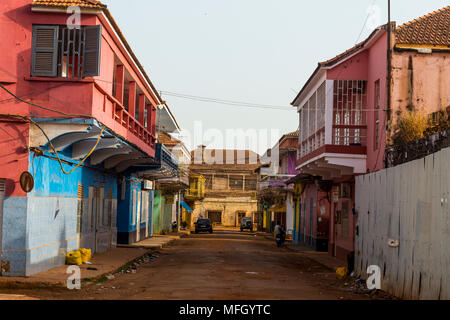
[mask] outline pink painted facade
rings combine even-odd
[[[1,1],[0,6],[0,28],[1,32],[0,51],[0,82],[9,90],[26,101],[57,110],[64,113],[91,116],[117,135],[149,156],[154,158],[156,143],[156,106],[162,102],[157,94],[122,39],[117,35],[121,33],[105,14],[81,14],[81,26],[101,25],[101,42],[100,76],[86,78],[38,77],[31,77],[32,41],[32,25],[65,25],[69,16],[64,11],[48,12],[44,10],[32,10],[31,0],[17,0],[13,1]],[[0,114],[14,114],[39,118],[58,118],[65,116],[61,114],[49,111],[20,102],[4,91],[0,89]],[[0,174],[4,177],[11,174],[16,180],[19,173],[28,169],[25,159],[24,164],[19,167],[15,166],[13,171],[9,170],[8,163],[2,163]],[[18,125],[5,120],[5,129],[9,135],[16,135],[18,130],[23,131],[22,136],[30,135],[26,124]],[[8,190],[13,190],[12,195],[18,195],[22,192],[7,183]],[[22,152],[20,148],[13,148],[15,153],[14,158],[20,159]],[[128,88],[130,101],[124,101],[123,89]],[[116,74],[121,66],[125,70],[122,80]],[[131,93],[135,87],[136,99]],[[144,119],[144,107],[148,118]]]
[[[302,175],[299,179],[304,190],[301,215],[302,219],[301,233],[307,232],[316,222],[316,217],[308,213],[310,209],[307,199],[312,199],[311,193],[325,191],[310,181],[322,181],[329,196],[329,206],[325,208],[330,217],[329,232],[329,253],[343,260],[354,250],[355,226],[357,214],[354,210],[355,194],[354,178],[358,175],[381,170],[385,167],[385,154],[387,146],[392,143],[398,121],[408,110],[417,111],[427,115],[440,111],[450,110],[450,81],[446,75],[450,73],[448,45],[439,45],[432,42],[445,42],[445,36],[428,30],[424,39],[413,39],[419,33],[412,30],[425,19],[432,19],[433,14],[437,16],[449,8],[448,7],[397,28],[393,28],[391,47],[388,51],[388,38],[387,25],[377,29],[364,41],[340,55],[320,64],[291,105],[298,107],[300,129],[297,159],[297,168]],[[306,238],[314,234],[314,230],[304,234]],[[391,63],[390,75],[388,58]],[[425,41],[422,45],[417,41]],[[441,19],[445,19],[443,13]]]
[[[314,242],[320,240],[319,233],[326,235],[327,251],[344,262],[354,249],[354,230],[355,226],[354,203],[354,179],[356,175],[383,169],[385,142],[385,123],[387,100],[386,82],[387,78],[387,31],[383,28],[379,28],[365,41],[332,60],[321,63],[308,82],[292,104],[297,107],[300,114],[300,132],[297,168],[301,173],[309,176],[303,184],[300,235],[314,247]],[[319,213],[328,224],[320,229],[318,223]],[[325,115],[319,114],[324,109]]]
[[[0,81],[7,84],[8,89],[21,97],[29,98],[29,102],[40,104],[67,113],[89,115],[94,117],[118,134],[150,155],[154,157],[155,128],[150,127],[156,122],[156,105],[160,103],[159,99],[151,88],[144,76],[133,59],[127,51],[110,22],[103,15],[83,14],[81,22],[82,26],[95,25],[102,25],[100,76],[82,79],[31,77],[31,53],[32,25],[65,25],[68,17],[66,13],[32,12],[30,0],[17,0],[19,1],[1,3],[1,29],[9,28],[7,33],[2,33],[2,51],[7,48],[8,54],[0,56],[0,65],[2,69],[0,75]],[[124,102],[113,96],[113,88],[114,74],[118,65],[123,65],[126,73],[124,87],[129,82],[136,82],[137,88],[137,93],[145,96],[145,108],[150,108],[151,112],[152,123],[144,127],[144,119],[137,120],[135,115],[124,110]],[[39,117],[54,117],[58,114],[33,107],[22,103],[14,104],[14,113]],[[1,103],[0,108],[1,113],[11,112],[11,104]],[[118,116],[130,126],[128,127],[118,121]],[[2,99],[8,98],[5,92],[1,92]]]

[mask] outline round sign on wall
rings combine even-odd
[[[20,183],[21,187],[24,192],[28,193],[33,190],[34,186],[34,179],[32,175],[27,171],[26,171],[22,173],[20,177]]]

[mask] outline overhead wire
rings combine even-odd
[[[5,117],[18,118],[26,120],[30,122],[38,128],[42,133],[47,140],[57,159],[60,165],[61,169],[64,174],[68,175],[72,173],[84,163],[92,154],[95,150],[99,144],[103,134],[106,128],[103,127],[95,144],[84,158],[77,164],[75,166],[72,170],[68,171],[65,170],[61,159],[58,154],[58,152],[54,146],[51,140],[43,128],[35,121],[29,117],[20,115],[12,114],[0,114],[0,117]],[[27,146],[29,150],[30,148]]]
[[[77,114],[72,114],[68,113],[58,110],[42,106],[38,104],[31,102],[25,100],[18,96],[13,93],[2,84],[0,82],[0,88],[1,88],[16,99],[26,104],[39,108],[49,111],[53,112],[69,117],[74,118],[72,117],[84,118],[95,119],[95,117],[87,115]]]

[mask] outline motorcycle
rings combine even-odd
[[[282,246],[285,240],[285,237],[283,233],[280,233],[276,235],[276,243],[278,248]]]

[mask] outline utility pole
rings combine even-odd
[[[392,69],[392,49],[391,51],[392,42],[391,13],[391,2],[392,1],[388,0],[388,27],[387,31],[388,35],[388,42],[387,57],[388,61],[387,65],[387,117],[386,117],[388,122],[390,122],[391,118],[391,87],[392,77],[391,73]]]

